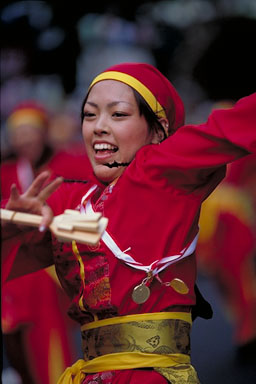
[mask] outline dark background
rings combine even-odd
[[[190,22],[183,26],[175,24],[174,15],[171,19],[151,16],[150,8],[155,8],[164,2],[158,1],[149,2],[141,1],[136,3],[111,1],[99,5],[98,2],[69,2],[44,0],[23,2],[25,3],[46,3],[52,11],[51,19],[46,27],[38,28],[31,26],[26,15],[18,17],[13,14],[11,20],[1,20],[1,48],[14,47],[25,51],[28,60],[26,71],[27,75],[56,73],[61,77],[66,93],[70,94],[75,88],[76,60],[79,55],[86,47],[79,43],[77,33],[77,24],[83,15],[92,13],[113,15],[127,22],[137,23],[144,9],[143,4],[147,12],[146,16],[159,35],[160,41],[154,46],[147,44],[155,58],[158,68],[168,75],[190,76],[202,86],[209,98],[213,99],[228,98],[237,99],[255,90],[255,70],[256,60],[254,52],[255,48],[256,23],[255,14],[244,11],[239,12],[238,1],[210,1],[204,0],[200,3],[210,3],[215,12],[213,16],[202,21],[198,18],[192,17]],[[56,28],[57,27],[65,33],[62,42],[52,49],[42,50],[38,45],[38,37],[44,29]],[[2,14],[8,8],[24,1],[6,1],[2,0],[0,5]],[[170,1],[165,3],[193,3],[193,1]],[[222,3],[230,5],[228,13],[226,7],[221,6]],[[245,0],[240,0],[241,4],[251,3]],[[209,42],[204,44],[209,35]]]

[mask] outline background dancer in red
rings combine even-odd
[[[78,356],[74,340],[74,336],[77,328],[74,322],[67,318],[68,300],[61,287],[53,267],[30,274],[11,281],[6,281],[8,265],[2,264],[2,327],[5,351],[10,363],[18,372],[24,384],[34,383],[39,384],[55,384],[63,369]],[[66,151],[57,152],[48,145],[48,129],[51,118],[43,106],[35,101],[27,101],[17,105],[7,121],[7,126],[11,150],[8,157],[1,162],[1,195],[3,199],[9,196],[11,186],[14,182],[21,194],[27,189],[37,175],[44,170],[49,170],[52,178],[59,175],[84,179],[90,167],[86,168],[87,160],[85,153],[77,156]],[[18,251],[17,244],[13,243],[9,256],[10,261]]]
[[[208,275],[214,280],[221,295],[224,311],[233,328],[233,341],[237,351],[238,362],[245,364],[255,363],[256,353],[256,291],[255,287],[256,275],[256,169],[256,155],[250,155],[228,166],[226,178],[203,204],[200,219],[200,235],[197,250],[199,268],[203,274]]]

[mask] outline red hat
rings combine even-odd
[[[151,65],[146,63],[122,63],[110,67],[96,77],[92,82],[89,89],[96,83],[103,80],[116,80],[124,83],[135,89],[145,100],[158,117],[165,117],[172,122],[172,129],[175,130],[184,124],[185,113],[183,103],[179,95],[174,87],[171,83],[158,69]]]

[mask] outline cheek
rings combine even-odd
[[[85,150],[90,161],[91,162],[93,162],[94,155],[94,151],[91,145],[91,139],[92,139],[89,131],[88,130],[83,128],[82,133],[83,140],[84,144]]]
[[[82,135],[85,140],[86,131],[86,128],[84,122],[82,125]]]
[[[148,131],[147,127],[142,127],[140,130],[139,126],[137,130],[130,131],[130,133],[124,140],[125,143],[136,150],[137,150],[143,146],[150,143],[151,141],[151,136]]]
[[[82,136],[85,144],[85,146],[87,142],[88,144],[90,137],[90,132],[88,128],[83,125],[82,130]]]

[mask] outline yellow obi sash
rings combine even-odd
[[[169,380],[176,377],[175,383],[187,383],[189,378],[189,383],[195,384],[199,383],[196,373],[190,363],[190,331],[192,322],[190,313],[174,312],[160,312],[135,315],[129,315],[101,320],[86,324],[81,327],[82,337],[82,343],[84,355],[84,360],[78,360],[72,367],[67,368],[59,380],[57,384],[80,384],[88,373],[93,373],[105,371],[141,368],[153,368],[164,376]],[[182,381],[177,381],[177,374],[183,377]],[[174,376],[170,376],[172,366],[175,371]]]

